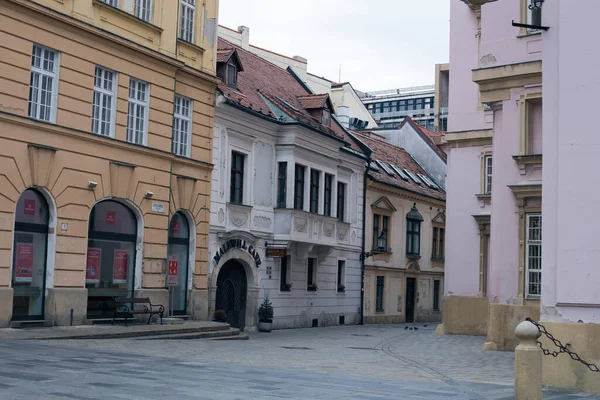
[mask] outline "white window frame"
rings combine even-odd
[[[525,238],[526,238],[525,249],[525,262],[526,266],[525,270],[525,288],[526,298],[540,298],[541,294],[542,262],[542,242],[541,237],[542,221],[542,217],[540,213],[532,213],[526,215]],[[540,240],[534,240],[530,239],[530,222],[532,218],[539,218]],[[530,272],[536,273],[539,276],[540,294],[530,294]],[[539,261],[538,266],[540,268],[531,269],[531,263],[532,259],[530,259],[530,246],[539,246],[539,256],[534,259]]]
[[[306,266],[305,271],[306,269],[305,289],[307,293],[316,293],[318,290],[318,271],[319,267],[318,258],[316,257],[307,257],[306,262]],[[317,290],[313,291],[308,291],[308,270],[309,260],[312,259],[316,261],[314,261],[313,276],[313,284],[317,285]]]
[[[127,136],[126,138],[127,142],[147,146],[148,134],[149,95],[150,87],[149,83],[134,78],[130,78],[129,92],[127,122]],[[131,127],[132,118],[137,118],[131,115],[131,110],[132,106],[135,107],[136,113],[140,109],[136,107],[141,107],[145,110],[143,118],[142,143],[140,143],[134,140],[137,133]],[[137,94],[139,93],[140,85],[145,85],[145,95],[143,100],[137,99]],[[135,84],[135,98],[131,97],[132,84]]]
[[[28,117],[41,121],[53,123],[57,122],[56,121],[58,89],[60,57],[60,52],[56,50],[34,43],[32,50],[32,60],[30,78],[28,102]],[[50,95],[49,116],[48,120],[39,118],[41,103],[39,99],[41,88],[41,82],[44,76],[45,77],[52,79],[51,91]],[[49,52],[54,54],[53,67],[51,71],[43,68],[43,66],[38,67],[33,65],[33,56],[37,47],[41,50],[41,59],[43,63],[45,53]],[[34,74],[36,74],[37,84],[36,98],[38,99],[34,106],[35,108],[35,116],[32,116],[31,110],[32,106],[32,82],[34,78]]]
[[[134,15],[138,18],[148,23],[152,23],[153,0],[135,0],[134,11]],[[147,18],[144,17],[147,12]]]
[[[409,170],[405,168],[403,171],[413,180],[413,182],[419,185],[423,184],[422,183],[421,180],[417,177]]]
[[[181,7],[180,28],[179,35],[181,39],[190,43],[194,43],[194,38],[195,32],[196,0],[181,0]],[[191,18],[187,18],[188,14],[191,14]],[[191,28],[188,26],[191,22]]]
[[[174,101],[173,133],[172,144],[172,152],[176,155],[186,157],[190,157],[191,153],[192,120],[193,112],[193,104],[192,100],[184,96],[176,95]],[[182,107],[184,102],[188,102],[187,110],[187,114],[185,114],[181,111],[185,108]],[[183,131],[180,127],[183,122],[187,122],[187,131]],[[186,135],[185,144],[181,139],[182,134]],[[185,151],[181,152],[180,147],[185,145]]]
[[[118,81],[117,72],[103,67],[99,65],[96,65],[94,75],[94,92],[92,100],[92,124],[91,131],[97,135],[114,138],[115,134],[116,108],[116,104]],[[107,96],[111,96],[110,104],[111,108],[109,118],[109,131],[107,135],[102,134],[100,131],[101,124],[104,122],[99,115],[97,126],[98,130],[94,130],[95,120],[94,116],[96,104],[95,102],[96,94],[97,92],[100,100],[99,106],[103,104],[103,99]],[[104,88],[105,76],[106,71],[113,74],[112,85],[112,91]],[[96,72],[100,71],[101,87],[96,86]]]
[[[289,254],[284,257],[280,257],[279,260],[279,293],[282,294],[291,294],[291,292],[294,286],[290,287],[290,291],[282,291],[281,288],[282,283],[284,283],[292,285],[292,258]],[[287,259],[287,263],[286,267],[287,271],[286,275],[287,277],[287,282],[282,282],[281,277],[282,279],[281,268],[281,263],[283,259]]]
[[[236,144],[229,147],[227,165],[227,185],[226,194],[227,202],[231,204],[238,204],[236,203],[231,203],[231,173],[233,157],[232,154],[234,152],[242,154],[244,157],[244,166],[242,186],[243,187],[242,200],[241,205],[249,205],[252,198],[251,189],[252,180],[250,179],[250,175],[251,152],[244,147],[242,147]]]
[[[486,155],[484,158],[484,194],[491,194],[492,190],[492,185],[493,167],[492,169],[493,163],[492,165],[493,160],[492,155]]]
[[[337,258],[336,263],[336,285],[334,289],[336,293],[342,295],[346,293],[347,289],[346,279],[347,271],[347,265],[346,267],[347,262],[346,258]],[[338,273],[339,265],[340,261],[344,263],[343,270],[342,278],[342,282],[340,282],[338,278]],[[338,288],[340,284],[344,285],[345,289],[343,292],[338,291]]]

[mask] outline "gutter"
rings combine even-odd
[[[366,239],[365,231],[366,227],[366,194],[367,188],[368,170],[368,166],[372,161],[369,153],[367,160],[367,166],[365,169],[363,176],[363,213],[362,230],[363,234],[362,236],[361,253],[364,254],[365,253]],[[359,324],[364,326],[364,292],[365,260],[362,256],[361,267],[361,297],[360,316],[360,320]]]

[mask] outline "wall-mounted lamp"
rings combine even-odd
[[[97,187],[98,183],[93,181],[89,181],[87,185],[89,188],[93,188]]]
[[[149,191],[148,190],[145,194],[145,197],[148,198],[152,198],[154,194],[153,192]]]

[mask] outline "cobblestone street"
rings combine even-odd
[[[481,350],[485,337],[435,336],[433,324],[416,330],[405,330],[403,325],[383,326],[373,325],[275,331],[269,334],[250,333],[250,341],[116,339],[100,340],[0,341],[0,398],[5,399],[178,399],[399,399],[514,399],[512,384],[514,356],[511,352],[485,352]],[[574,394],[546,391],[544,399],[599,399],[598,395]]]

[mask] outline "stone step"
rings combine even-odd
[[[228,340],[249,340],[249,338],[248,334],[244,333],[239,333],[238,335],[230,336],[225,336],[221,337],[211,338],[211,340],[219,341]]]
[[[207,332],[201,332],[185,333],[162,335],[158,336],[146,337],[139,337],[138,340],[179,340],[202,339],[216,339],[233,338],[240,335],[239,329],[235,328],[230,328],[226,330]]]
[[[33,328],[46,327],[52,327],[54,324],[52,320],[25,320],[21,321],[11,321],[10,324],[10,328],[17,329]]]

